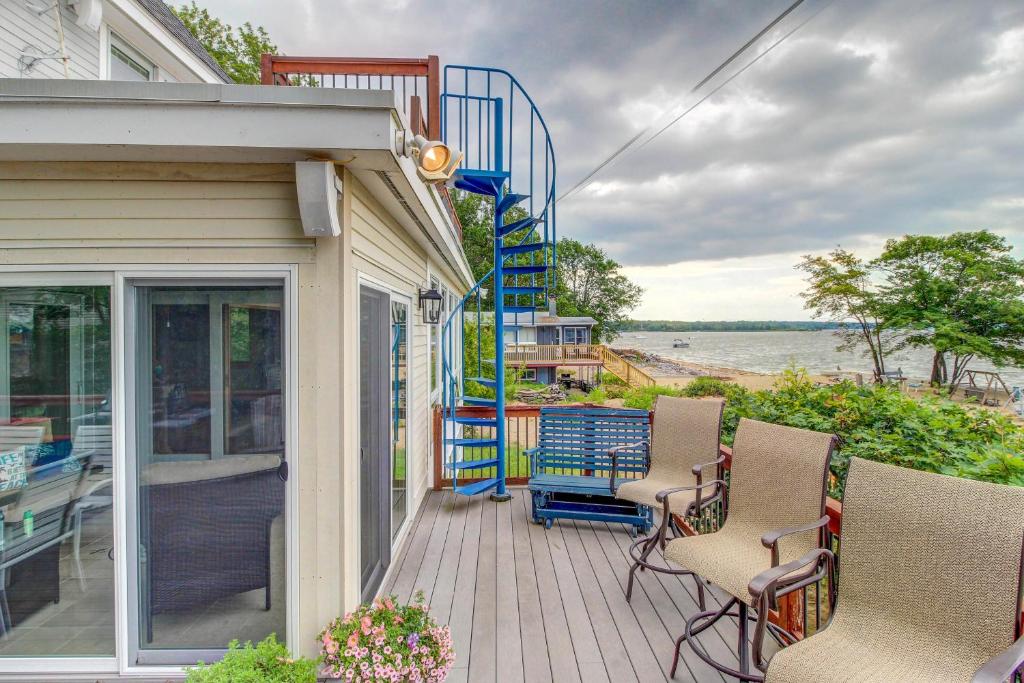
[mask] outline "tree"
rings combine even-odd
[[[644,290],[620,273],[621,266],[598,247],[569,239],[558,240],[557,256],[556,295],[558,314],[565,316],[590,316],[597,321],[593,331],[595,342],[610,338],[626,319],[627,314],[639,304]]]
[[[462,227],[463,247],[475,281],[479,281],[493,269],[494,230],[493,221],[494,203],[492,199],[483,195],[458,190],[454,190],[451,194],[453,205]],[[504,215],[505,224],[526,218],[528,214],[522,207],[513,206]],[[486,294],[481,303],[488,309],[493,307],[493,286],[488,285]],[[513,263],[523,265],[530,264],[532,259],[537,257],[526,254],[516,257],[505,265]],[[533,233],[525,240],[530,243],[540,240],[539,235]]]
[[[637,306],[644,291],[619,272],[620,266],[598,247],[573,240],[559,240],[555,295],[559,315],[593,317],[597,322],[594,329],[595,341],[612,335],[626,319],[627,313]],[[493,201],[485,196],[455,190],[452,194],[452,201],[463,229],[463,247],[476,280],[483,278],[493,267]],[[507,223],[525,218],[528,214],[521,206],[509,209],[504,218]],[[493,287],[488,287],[488,292],[483,301],[487,309],[493,305]],[[516,263],[529,264],[534,256],[527,254],[517,257]],[[528,243],[541,239],[540,235],[533,233],[527,239]]]
[[[199,7],[194,0],[190,4],[170,8],[175,14],[232,79],[235,83],[248,84],[260,84],[261,55],[265,53],[278,54],[277,46],[271,42],[270,36],[262,26],[253,27],[252,23],[247,22],[236,28],[211,15],[207,9]]]
[[[1010,255],[1012,248],[1002,236],[983,230],[974,232],[960,232],[945,236],[910,236],[887,241],[884,253],[874,262],[887,275],[882,294],[884,314],[889,325],[908,330],[900,346],[930,347],[933,351],[932,384],[947,384],[952,394],[974,358],[986,358],[997,366],[1024,364],[1024,261]],[[952,366],[947,366],[947,355],[952,361]]]
[[[853,350],[862,344],[867,347],[866,354],[871,358],[876,382],[881,382],[884,376],[887,339],[883,334],[884,327],[878,294],[874,280],[875,266],[865,262],[847,250],[837,248],[826,256],[805,256],[797,268],[806,273],[809,288],[801,294],[805,302],[805,306],[815,318],[825,318],[841,325],[836,333],[842,340],[836,350]]]

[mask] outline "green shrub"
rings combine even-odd
[[[656,397],[660,395],[677,396],[681,396],[683,392],[679,389],[674,387],[656,385],[647,387],[632,389],[626,392],[623,397],[624,401],[624,406],[630,408],[637,408],[650,410],[653,406]]]
[[[705,376],[701,376],[696,378],[688,384],[682,390],[682,395],[688,397],[702,397],[715,396],[722,397],[726,396],[730,386],[735,386],[713,377]]]
[[[241,646],[237,640],[230,642],[228,651],[220,662],[208,665],[201,662],[196,666],[187,668],[186,683],[266,683],[271,681],[275,683],[315,683],[317,676],[317,661],[301,657],[294,660],[285,646],[277,641],[276,635],[272,634],[255,646],[250,641]]]
[[[802,370],[787,370],[771,390],[751,391],[738,385],[709,378],[699,378],[681,390],[668,387],[650,387],[628,391],[624,402],[627,407],[650,409],[657,395],[724,396],[726,400],[723,422],[722,441],[731,446],[739,420],[743,417],[839,435],[840,444],[832,462],[833,495],[840,496],[850,457],[854,456],[911,468],[998,483],[1024,486],[1024,429],[1004,414],[935,397],[913,398],[892,387],[869,385],[859,387],[849,381],[830,386],[816,386]]]

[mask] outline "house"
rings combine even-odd
[[[593,343],[593,328],[596,323],[595,318],[584,316],[559,316],[553,299],[548,310],[535,313],[506,313],[504,338],[506,363],[511,367],[519,368],[518,372],[521,379],[546,384],[553,384],[559,380],[560,369],[571,374],[573,378],[591,384],[599,381],[602,365],[602,358],[599,346]]]
[[[0,6],[0,78],[104,80],[198,83],[228,83],[232,80],[161,0],[5,0]]]
[[[57,77],[0,79],[0,324],[8,331],[0,340],[0,680],[79,680],[181,677],[181,666],[218,658],[231,638],[258,640],[274,632],[299,654],[317,654],[316,634],[328,621],[375,594],[407,540],[415,513],[433,481],[430,408],[440,400],[440,326],[473,283],[445,189],[425,181],[406,144],[412,130],[428,132],[396,87],[311,88],[65,79]],[[161,51],[133,43],[168,80],[213,81],[222,76],[177,38]],[[149,3],[102,2],[111,35],[133,37],[119,22],[127,15],[162,36],[169,32]],[[430,91],[436,84],[436,59],[407,61],[417,75],[430,70]],[[68,46],[76,13],[60,3]],[[54,75],[50,60],[35,65],[29,75]],[[25,15],[21,1],[3,3],[3,11]]]

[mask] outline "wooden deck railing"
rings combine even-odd
[[[602,364],[604,369],[616,376],[631,386],[638,387],[655,386],[656,382],[653,377],[630,361],[624,358],[605,346],[601,346],[602,352]]]
[[[589,344],[571,345],[508,344],[505,348],[505,361],[507,365],[600,365],[602,361],[602,346]]]

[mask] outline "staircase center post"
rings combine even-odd
[[[498,502],[508,501],[511,497],[506,488],[505,398],[504,329],[504,308],[503,257],[501,249],[503,244],[502,229],[504,225],[503,215],[498,209],[507,192],[504,183],[499,189],[495,197],[493,245],[494,281],[495,353],[495,405],[496,423],[495,428],[497,465],[496,474],[498,480],[496,490],[490,494],[491,500]],[[503,103],[501,98],[496,98],[494,105],[494,171],[503,172]]]

